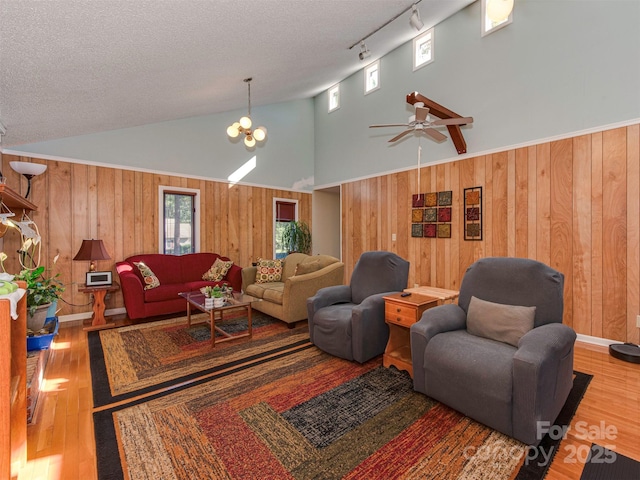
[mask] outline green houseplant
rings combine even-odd
[[[312,247],[311,235],[309,227],[304,221],[292,221],[286,225],[282,233],[282,244],[287,248],[289,253],[299,252],[300,253],[311,254],[311,245]]]
[[[15,276],[15,280],[21,280],[25,281],[27,285],[26,299],[29,320],[35,318],[36,312],[43,311],[38,317],[42,316],[41,325],[37,328],[40,322],[33,319],[32,326],[28,326],[33,330],[40,330],[46,319],[46,307],[59,299],[61,294],[65,289],[63,284],[58,278],[60,274],[58,273],[52,276],[46,275],[46,270],[43,265],[33,270],[25,269]]]

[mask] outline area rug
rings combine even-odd
[[[579,480],[636,480],[640,479],[640,462],[602,446],[596,444],[592,444],[583,471]]]
[[[88,339],[94,406],[99,407],[174,386],[214,372],[223,370],[273,354],[300,344],[309,343],[306,324],[290,330],[285,323],[255,310],[252,316],[253,336],[218,344],[212,349],[210,339],[210,326],[204,322],[205,314],[192,316],[192,326],[188,328],[186,317],[182,317],[114,329],[88,332]],[[224,330],[230,332],[246,329],[246,316],[243,314],[225,321]]]
[[[377,358],[362,365],[330,356],[311,344],[264,359],[257,364],[245,364],[173,391],[95,412],[94,419],[99,479],[271,479],[443,479],[503,479],[532,474],[523,459],[528,447],[472,420],[413,390],[411,378],[406,372],[381,366],[381,359]],[[575,404],[565,405],[572,417],[589,381],[574,383],[574,390],[582,390],[570,397]],[[577,373],[576,379],[590,376]],[[534,478],[543,479],[544,471]]]

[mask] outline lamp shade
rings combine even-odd
[[[10,164],[11,168],[18,173],[24,175],[36,176],[41,174],[47,169],[47,165],[26,162],[16,161],[11,161]]]
[[[507,19],[513,10],[514,6],[514,0],[487,0],[486,9],[486,13],[490,20],[497,22],[501,22]]]
[[[90,271],[95,270],[94,260],[107,260],[111,258],[107,252],[102,240],[93,240],[95,239],[88,240],[84,239],[76,256],[72,259],[75,261],[91,261]]]

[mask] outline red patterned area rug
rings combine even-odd
[[[205,322],[206,314],[192,315],[192,326],[188,328],[186,316],[177,318],[107,330],[88,332],[88,338],[94,407],[99,407],[177,385],[214,372],[220,371],[276,353],[293,345],[308,342],[308,332],[305,322],[300,322],[297,328],[289,329],[287,324],[255,310],[252,316],[253,336],[218,344],[212,349],[210,339],[210,325]],[[244,312],[224,322],[224,330],[231,333],[246,330],[247,320]]]
[[[523,460],[528,447],[472,420],[413,390],[411,378],[405,372],[382,367],[380,357],[362,365],[333,357],[307,343],[251,364],[245,364],[167,393],[96,411],[94,417],[99,479],[308,479],[474,479],[543,478],[546,469],[533,470]],[[569,422],[589,383],[576,381],[563,418]]]

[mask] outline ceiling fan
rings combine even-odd
[[[414,102],[415,114],[410,116],[407,123],[403,124],[380,124],[370,125],[369,128],[392,127],[406,127],[408,128],[388,141],[394,142],[413,132],[423,133],[438,142],[445,140],[447,136],[433,128],[440,126],[458,126],[473,123],[473,117],[462,117],[456,116],[452,118],[443,118],[433,119],[429,117],[430,108],[425,107],[424,102]]]

